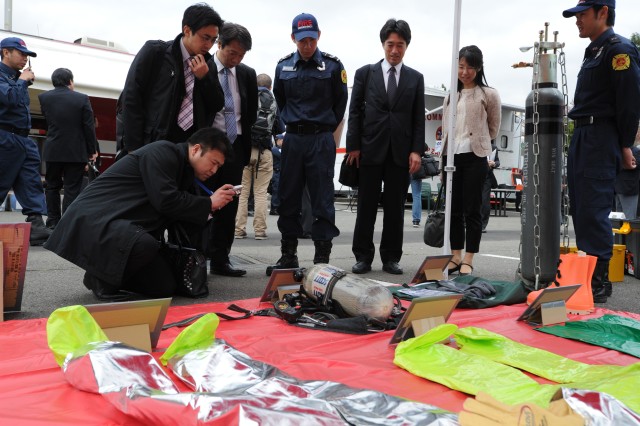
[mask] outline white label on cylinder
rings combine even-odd
[[[312,294],[318,298],[322,298],[326,292],[329,284],[333,276],[332,271],[323,270],[319,270],[316,274],[313,279]]]

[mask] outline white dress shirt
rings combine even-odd
[[[236,69],[234,66],[233,68],[229,68],[228,79],[229,86],[234,100],[234,110],[236,118],[237,128],[237,134],[242,135],[242,128],[240,123],[241,117],[241,101],[236,74]],[[226,133],[226,128],[224,116],[224,106],[216,115],[212,127],[216,128]],[[218,76],[221,86],[223,86],[224,72],[224,66],[217,57],[217,51],[213,56],[218,70]]]

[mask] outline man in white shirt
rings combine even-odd
[[[213,191],[225,184],[240,185],[243,169],[249,163],[251,152],[251,126],[255,123],[258,104],[257,76],[255,70],[241,63],[245,54],[252,46],[251,35],[245,27],[227,21],[219,32],[218,49],[209,61],[209,67],[217,67],[219,80],[225,96],[225,107],[215,115],[213,126],[225,132],[233,147],[233,161],[228,162],[209,180],[205,184]],[[211,258],[211,273],[228,276],[240,277],[246,274],[245,270],[235,268],[230,264],[229,255],[234,240],[235,220],[238,207],[238,198],[236,198],[213,216],[210,231],[207,253]]]

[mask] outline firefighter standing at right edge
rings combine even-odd
[[[562,12],[565,18],[575,16],[580,38],[588,38],[592,41],[586,49],[581,69],[578,76],[574,98],[574,106],[568,115],[574,122],[575,128],[569,149],[567,168],[570,203],[578,249],[598,258],[592,278],[592,291],[595,303],[605,303],[613,291],[608,277],[609,261],[612,255],[613,237],[609,216],[614,198],[614,188],[617,171],[621,168],[632,169],[637,167],[630,148],[633,146],[640,116],[640,69],[638,49],[627,39],[614,33],[613,28],[615,21],[615,0],[580,0],[577,6]]]

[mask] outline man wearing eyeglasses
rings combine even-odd
[[[118,105],[117,133],[118,149],[130,152],[156,140],[168,140],[176,143],[185,142],[196,130],[210,125],[215,115],[224,105],[223,93],[217,77],[216,68],[211,69],[207,63],[211,56],[210,51],[217,39],[219,29],[223,26],[223,21],[218,13],[207,4],[201,3],[188,7],[183,14],[182,31],[173,41],[148,40],[138,53],[132,63]]]

